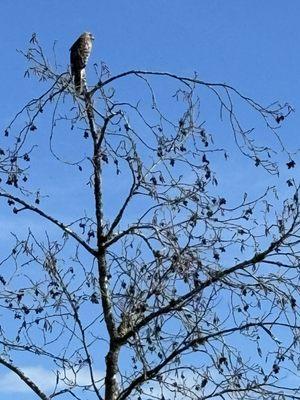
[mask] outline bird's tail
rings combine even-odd
[[[83,68],[82,70],[78,70],[74,71],[74,82],[75,90],[77,94],[82,94],[85,86],[85,71]]]

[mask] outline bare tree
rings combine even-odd
[[[292,110],[288,104],[275,103],[265,107],[228,84],[204,82],[196,76],[187,77],[165,72],[134,70],[112,75],[105,64],[94,65],[96,84],[86,87],[83,95],[76,94],[68,72],[60,72],[55,62],[53,68],[34,34],[28,52],[23,53],[29,63],[25,76],[34,76],[47,88],[19,111],[5,131],[0,160],[2,211],[6,201],[15,219],[26,228],[12,234],[12,245],[2,256],[0,266],[1,294],[0,364],[19,377],[41,399],[63,398],[116,400],[135,399],[300,399],[296,378],[299,365],[299,253],[300,223],[298,187],[290,174],[296,163],[281,141],[279,127]],[[48,162],[69,169],[67,181],[74,189],[74,197],[46,190],[52,170],[42,176],[37,166]],[[43,390],[43,382],[33,381],[22,366],[21,356],[29,363],[41,364],[53,371],[53,389]],[[69,217],[67,208],[86,192],[79,217],[64,222],[60,218]],[[289,193],[284,200],[273,185],[277,181],[281,170]],[[263,180],[257,189],[250,180],[252,175]],[[45,233],[30,224],[38,220]],[[56,185],[60,185],[60,174],[54,169]],[[220,128],[213,134],[209,124]],[[92,63],[87,83],[92,81]],[[244,171],[236,172],[241,161]],[[29,229],[24,225],[29,215]],[[246,119],[251,127],[243,127]]]

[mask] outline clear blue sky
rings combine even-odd
[[[73,0],[1,0],[0,9],[0,33],[1,41],[0,90],[1,102],[0,117],[0,130],[4,128],[16,110],[41,89],[33,80],[24,80],[25,61],[15,50],[25,49],[33,32],[36,32],[42,43],[50,49],[54,41],[57,41],[57,51],[60,63],[67,68],[69,60],[69,48],[76,38],[84,31],[91,31],[96,38],[91,60],[94,62],[105,61],[113,73],[135,68],[170,71],[190,76],[196,70],[200,79],[212,82],[224,82],[229,83],[263,103],[268,104],[275,100],[291,103],[297,112],[284,124],[284,136],[290,148],[299,147],[300,99],[300,2],[296,0],[286,2],[275,0],[270,1],[254,0],[243,1],[239,0],[151,0],[89,0],[85,1]],[[8,399],[14,393],[0,392],[0,400]],[[34,398],[20,392],[20,398],[28,400]],[[3,140],[0,136],[0,147]]]

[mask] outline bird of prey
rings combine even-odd
[[[92,49],[92,42],[94,38],[92,34],[88,32],[84,32],[73,44],[70,49],[70,54],[71,74],[74,82],[76,93],[81,94],[83,93],[85,85],[85,68]]]

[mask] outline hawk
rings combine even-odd
[[[83,93],[85,81],[85,68],[92,49],[92,43],[94,39],[92,34],[88,32],[84,32],[73,44],[70,49],[70,54],[71,74],[74,82],[76,93],[81,94]]]

